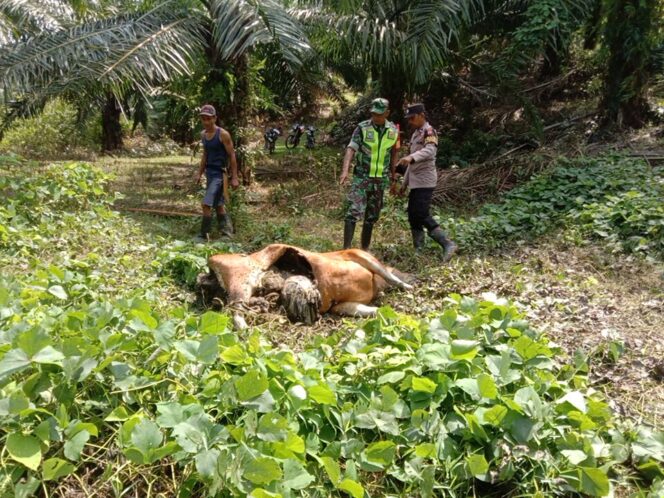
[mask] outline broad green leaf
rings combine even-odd
[[[127,411],[126,407],[121,405],[114,409],[104,420],[108,422],[120,422],[125,421],[133,415]]]
[[[299,462],[293,459],[289,459],[284,462],[283,469],[284,475],[282,483],[284,487],[297,490],[304,489],[315,480],[315,477],[307,472],[306,468]]]
[[[33,476],[29,476],[26,482],[18,482],[15,486],[14,495],[7,495],[13,498],[28,498],[33,497],[35,492],[39,487],[41,483],[39,479],[38,479]]]
[[[479,400],[481,397],[477,379],[467,378],[462,378],[456,381],[455,380],[455,385],[471,396],[475,400]]]
[[[469,471],[474,477],[482,480],[486,480],[486,475],[489,469],[489,465],[484,456],[484,455],[473,454],[466,457],[466,461],[468,466]]]
[[[459,360],[471,360],[477,355],[478,351],[478,341],[461,339],[457,339],[452,341],[451,346],[451,355],[452,359]]]
[[[258,425],[258,429],[256,433],[257,437],[265,441],[274,442],[285,440],[288,434],[289,424],[287,419],[276,413],[267,413],[261,417]]]
[[[265,457],[261,457],[252,460],[243,467],[243,476],[254,484],[266,484],[282,478],[282,471],[277,461],[273,459]]]
[[[0,361],[0,379],[1,379],[14,373],[19,372],[30,366],[30,361],[26,353],[19,349],[14,349],[9,351],[8,351]]]
[[[42,467],[42,477],[44,481],[57,480],[72,473],[75,469],[74,465],[64,460],[57,458],[52,458],[43,462]]]
[[[590,457],[584,452],[580,450],[562,450],[561,452],[568,460],[572,465],[578,465]]]
[[[364,498],[364,489],[361,484],[357,482],[350,479],[345,479],[338,485],[338,489],[344,491],[349,494],[354,498]]]
[[[484,413],[484,421],[489,424],[497,427],[501,424],[508,412],[507,408],[501,405],[494,405]]]
[[[139,449],[144,455],[149,455],[151,450],[155,449],[161,446],[163,440],[163,436],[157,425],[150,420],[146,419],[143,420],[134,427],[131,434],[131,440],[135,447]]]
[[[436,448],[434,444],[430,443],[423,443],[415,446],[415,455],[420,458],[436,458]]]
[[[246,401],[258,396],[268,389],[268,380],[259,370],[251,370],[241,377],[235,380],[235,385],[237,392],[239,401]]]
[[[6,448],[11,458],[28,468],[35,471],[38,470],[42,458],[40,442],[36,437],[24,435],[19,433],[10,433],[6,440]]]
[[[220,356],[223,361],[230,364],[235,365],[242,365],[247,363],[251,360],[245,349],[241,345],[237,344],[223,350]]]
[[[401,371],[395,371],[384,374],[377,379],[378,384],[392,383],[396,383],[401,381],[405,376],[405,372]]]
[[[587,408],[586,401],[584,396],[581,392],[577,391],[573,391],[568,393],[564,396],[556,401],[559,406],[561,405],[568,404],[576,410],[586,414]]]
[[[552,356],[551,350],[543,344],[535,341],[526,335],[522,335],[513,342],[513,347],[520,356],[526,361],[527,361],[540,355],[548,357]]]
[[[203,363],[208,364],[214,363],[217,359],[219,353],[218,344],[219,340],[217,336],[208,336],[203,338],[200,344],[199,348],[197,352],[197,359]]]
[[[64,355],[60,352],[56,350],[51,346],[47,346],[38,352],[32,357],[32,361],[43,364],[52,364],[61,365],[64,358]]]
[[[563,473],[567,478],[569,483],[578,491],[587,495],[597,497],[608,496],[610,489],[609,480],[605,472],[598,468],[590,467],[578,467],[576,470]]]
[[[536,391],[531,387],[524,387],[517,391],[514,396],[514,400],[521,409],[529,416],[539,419],[542,415],[542,403],[540,398]]]
[[[208,311],[201,316],[198,329],[201,334],[220,334],[227,331],[229,323],[229,317],[213,311]]]
[[[482,398],[492,399],[496,398],[498,394],[498,390],[495,383],[494,379],[490,375],[484,374],[480,374],[477,378],[477,382],[479,393]]]
[[[337,460],[333,459],[330,457],[321,457],[320,460],[331,482],[336,486],[339,482],[341,478],[341,473],[340,466]]]
[[[213,448],[213,449],[201,451],[195,455],[195,463],[197,472],[203,476],[209,478],[216,476],[217,462],[220,455],[220,451]]]
[[[323,383],[320,383],[313,386],[308,387],[307,390],[309,397],[315,401],[321,404],[330,405],[336,405],[336,395],[329,386]]]
[[[62,286],[59,285],[55,285],[48,288],[48,292],[59,299],[64,300],[68,299],[68,295]]]
[[[90,437],[90,433],[86,430],[82,430],[73,437],[65,442],[64,449],[64,453],[65,457],[73,461],[78,461],[80,457],[82,451],[85,445]]]
[[[252,490],[250,494],[249,493],[249,498],[282,498],[282,495],[278,493],[273,493],[265,490],[261,488],[257,488],[253,490]]]
[[[172,428],[185,421],[195,415],[200,415],[204,412],[202,406],[196,403],[182,405],[176,402],[168,402],[164,403],[157,403],[157,410],[159,414],[156,420],[157,424],[162,428]]]
[[[423,392],[433,394],[437,388],[437,384],[433,381],[426,377],[413,377],[411,385],[413,390],[419,392]]]
[[[392,463],[396,450],[396,444],[391,441],[382,441],[371,444],[364,451],[365,458],[370,462],[378,465],[384,468],[388,466]]]

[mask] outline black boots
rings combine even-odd
[[[217,218],[218,228],[220,232],[223,236],[231,237],[233,233],[233,228],[232,221],[228,213],[221,214],[217,213]]]
[[[346,220],[344,226],[344,232],[343,249],[347,249],[351,248],[355,230],[356,222],[350,220]]]
[[[430,237],[443,247],[444,253],[443,257],[443,261],[446,262],[450,260],[452,256],[457,250],[457,245],[451,240],[445,234],[439,226],[432,231],[429,232]]]
[[[373,223],[369,223],[365,221],[362,226],[361,239],[361,248],[366,251],[368,250],[371,242],[373,227]]]
[[[201,231],[199,235],[194,239],[198,242],[208,242],[209,234],[211,230],[212,222],[212,216],[203,216],[201,223]]]
[[[411,232],[413,241],[413,245],[416,251],[417,252],[421,251],[424,247],[425,239],[425,234],[424,230],[418,229],[411,229]]]

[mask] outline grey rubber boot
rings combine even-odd
[[[346,220],[344,226],[344,233],[343,248],[348,249],[352,247],[352,242],[354,235],[356,223],[354,221]]]
[[[201,222],[201,230],[200,234],[195,237],[196,242],[207,242],[209,238],[209,234],[211,230],[212,224],[212,216],[203,216]]]
[[[365,222],[362,227],[361,238],[361,247],[364,251],[368,250],[371,242],[373,227],[373,223],[369,223]]]
[[[443,260],[444,262],[448,262],[456,251],[458,247],[453,241],[449,239],[439,226],[429,233],[430,237],[436,241],[437,243],[441,245],[444,251]]]
[[[233,226],[231,218],[227,212],[222,215],[217,214],[217,218],[218,228],[220,232],[223,236],[231,237],[233,233]]]
[[[424,230],[411,229],[411,232],[413,241],[413,245],[416,251],[417,252],[421,251],[424,247],[425,241],[425,234]]]

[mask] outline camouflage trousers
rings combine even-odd
[[[353,178],[346,202],[346,220],[357,222],[364,218],[365,222],[373,224],[378,221],[383,204],[384,192],[389,184],[389,178],[358,178]]]

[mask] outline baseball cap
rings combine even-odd
[[[384,98],[376,98],[371,102],[371,106],[370,113],[383,114],[388,110],[389,106],[389,101]]]
[[[216,112],[215,108],[211,105],[210,104],[206,104],[201,107],[199,111],[199,114],[205,116],[212,116],[212,117],[216,116]]]
[[[407,118],[420,114],[425,112],[425,108],[423,104],[419,103],[417,103],[408,106],[404,117]]]

